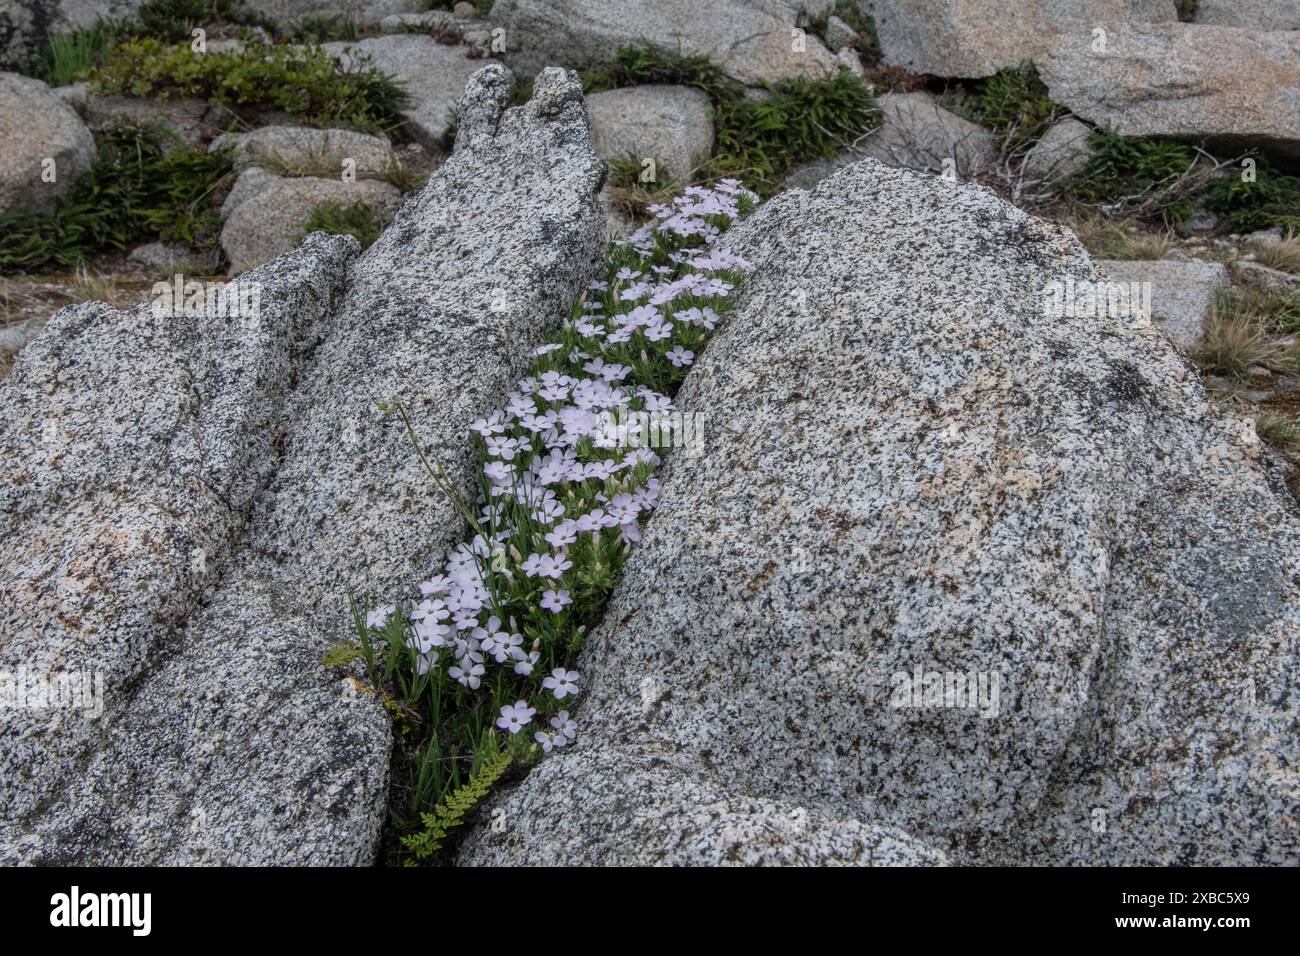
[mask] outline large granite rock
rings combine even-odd
[[[410,96],[410,101],[403,114],[412,135],[425,146],[437,146],[454,123],[454,107],[468,77],[481,67],[495,61],[471,58],[469,48],[444,45],[428,35],[412,33],[370,37],[357,42],[334,42],[322,44],[322,48],[336,57],[347,70],[361,64],[369,64],[392,77]]]
[[[890,165],[932,172],[951,172],[962,177],[972,177],[996,161],[998,152],[996,138],[992,132],[941,107],[929,93],[888,93],[878,98],[877,104],[881,111],[881,125],[861,141],[860,153]]]
[[[392,596],[461,540],[462,520],[422,471],[399,416],[377,404],[400,398],[420,439],[466,495],[473,481],[468,422],[500,402],[529,352],[589,279],[599,252],[601,164],[589,147],[581,89],[575,75],[548,70],[527,105],[506,112],[509,73],[496,65],[477,74],[465,89],[457,149],[363,257],[351,238],[311,236],[299,249],[241,277],[241,286],[260,289],[260,319],[185,319],[92,304],[62,311],[24,351],[0,389],[0,525],[7,545],[0,557],[0,671],[87,668],[102,677],[104,711],[98,721],[69,710],[0,709],[0,858],[6,862],[324,864],[372,863],[386,807],[390,733],[386,712],[371,691],[322,667],[324,649],[352,635],[346,597]]]
[[[317,206],[326,202],[346,207],[368,204],[383,221],[391,217],[403,200],[400,191],[390,182],[365,179],[350,181],[312,177],[282,177],[260,167],[250,167],[241,173],[222,207],[223,223],[220,240],[230,264],[232,275],[252,268],[296,247],[304,236],[304,224]]]
[[[1069,231],[1037,220],[986,191],[863,160],[806,191],[782,193],[729,235],[725,244],[753,264],[733,314],[697,360],[676,401],[683,412],[708,415],[704,455],[668,459],[659,505],[581,659],[580,738],[491,805],[493,825],[475,829],[462,852],[469,863],[647,861],[719,858],[715,835],[737,810],[763,817],[762,800],[805,809],[809,824],[776,834],[749,821],[733,829],[759,832],[797,859],[833,857],[825,827],[893,826],[963,862],[1063,864],[1286,863],[1298,855],[1297,640],[1300,636],[1300,515],[1249,423],[1223,417],[1162,333],[1142,316],[1053,315],[1047,296],[1056,283],[1097,281],[1099,273]],[[717,810],[700,813],[701,792]]]
[[[982,77],[1031,59],[1049,47],[1054,36],[1063,32],[1089,33],[1097,27],[1108,29],[1126,22],[1157,22],[1178,20],[1174,0],[1028,0],[1011,4],[1000,0],[865,0],[865,5],[874,17],[884,62],[907,68],[910,72],[959,77]]]
[[[209,147],[210,152],[225,148],[231,149],[234,168],[239,171],[251,166],[262,166],[280,174],[317,176],[323,178],[340,177],[349,167],[357,178],[384,178],[398,165],[391,143],[387,138],[345,129],[325,129],[297,126],[268,126],[242,133],[227,133],[216,138]]]
[[[1300,6],[1292,0],[1197,0],[1194,22],[1198,24],[1207,24],[1231,26],[1257,30],[1300,30]]]
[[[639,164],[649,157],[655,159],[665,175],[659,179],[688,181],[697,161],[708,159],[712,155],[714,131],[709,97],[696,88],[665,85],[646,85],[613,90],[591,95],[588,100],[593,148],[602,159],[609,160],[619,157],[633,157]]]
[[[1223,263],[1194,260],[1099,260],[1098,265],[1109,280],[1121,283],[1149,283],[1152,320],[1167,333],[1181,352],[1189,354],[1195,349],[1203,334],[1207,322],[1213,314],[1219,292],[1228,284],[1228,270]]]
[[[91,165],[96,154],[93,136],[75,112],[43,82],[12,73],[0,73],[0,213],[24,210],[50,210],[56,202]]]
[[[1259,32],[1226,27],[1173,23],[1119,27],[1108,32],[1105,53],[1093,50],[1093,37],[1085,31],[1061,36],[1035,61],[1052,97],[1092,123],[1126,135],[1175,137],[1206,141],[1228,149],[1248,145],[1300,157],[1300,32]]]
[[[503,802],[505,828],[471,837],[459,861],[461,865],[563,866],[578,863],[603,866],[656,865],[679,866],[831,865],[916,866],[946,865],[946,854],[902,832],[784,800],[752,795],[693,771],[686,760],[668,748],[647,747],[635,750],[579,750],[566,761],[545,760],[516,797]],[[556,807],[580,807],[585,818],[599,820],[598,826],[555,827]]]
[[[733,77],[748,84],[798,77],[815,77],[836,72],[840,64],[812,33],[796,33],[796,12],[780,0],[657,0],[653,4],[635,0],[496,0],[491,17],[505,27],[507,48],[504,58],[519,69],[532,70],[549,63],[579,68],[609,63],[621,47],[646,43],[665,51],[709,56]]]

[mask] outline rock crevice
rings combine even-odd
[[[125,312],[91,304],[59,313],[24,353],[0,388],[4,531],[9,547],[0,562],[0,665],[42,673],[81,668],[103,676],[104,716],[7,708],[0,749],[5,787],[0,857],[11,862],[354,864],[373,860],[386,805],[389,719],[372,689],[322,667],[323,651],[351,635],[347,598],[392,597],[461,538],[461,517],[422,474],[399,416],[382,404],[400,400],[422,442],[467,493],[473,464],[467,424],[501,400],[532,346],[560,319],[595,267],[603,222],[596,199],[604,169],[590,147],[579,81],[565,71],[544,70],[529,104],[507,112],[508,71],[490,65],[471,78],[461,102],[465,134],[452,157],[402,209],[390,229],[360,258],[354,239],[318,236],[237,280],[261,290],[260,316],[234,318],[159,316],[148,306]]]

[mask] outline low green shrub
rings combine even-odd
[[[1277,226],[1300,230],[1300,177],[1283,174],[1262,158],[1254,158],[1254,178],[1246,178],[1239,166],[1222,166],[1224,161],[1186,143],[1142,137],[1126,137],[1100,130],[1090,139],[1095,152],[1087,167],[1070,186],[1070,196],[1085,203],[1111,206],[1117,212],[1149,219],[1159,219],[1172,226],[1183,222],[1192,208],[1198,204],[1223,217],[1234,232],[1245,232]]]
[[[329,42],[355,42],[361,38],[361,30],[355,21],[341,14],[313,14],[301,18],[293,31],[293,37],[298,41],[314,44]]]
[[[1226,217],[1231,228],[1237,232],[1247,232],[1279,226],[1289,230],[1300,231],[1300,177],[1284,174],[1276,170],[1265,159],[1256,159],[1253,180],[1244,178],[1240,169],[1234,169],[1231,174],[1217,178],[1206,188],[1204,196],[1207,208]]]
[[[95,87],[105,93],[138,96],[197,98],[232,106],[284,111],[298,118],[323,125],[349,126],[368,131],[388,131],[400,125],[408,96],[391,78],[369,65],[345,72],[329,54],[317,47],[250,45],[240,50],[196,53],[186,44],[170,46],[155,38],[137,38],[114,45],[103,64],[90,75]]]
[[[583,73],[584,89],[589,93],[635,85],[654,83],[694,86],[709,95],[713,107],[716,136],[715,155],[697,177],[702,180],[739,178],[762,197],[775,193],[788,170],[799,162],[832,156],[872,127],[874,102],[868,84],[844,70],[828,78],[788,80],[766,86],[762,98],[748,98],[743,87],[731,79],[705,57],[667,53],[648,47],[627,47],[619,51],[612,65]]]
[[[201,247],[215,244],[220,223],[219,210],[221,187],[230,181],[232,166],[228,151],[209,152],[181,147],[166,150],[169,134],[162,130],[122,126],[104,132],[99,138],[97,156],[91,168],[59,202],[52,213],[22,212],[0,215],[0,272],[26,272],[72,265],[100,250],[123,250],[132,244],[153,238]]]
[[[35,56],[31,71],[52,86],[66,85],[86,79],[93,69],[103,64],[112,46],[125,40],[147,38],[171,42],[190,41],[195,28],[215,25],[260,26],[274,32],[276,27],[271,20],[233,0],[147,0],[136,12],[135,17],[101,18],[89,26],[52,35],[46,48]],[[331,37],[324,39],[352,39],[356,37]]]
[[[1120,212],[1145,218],[1157,218],[1170,225],[1182,223],[1191,209],[1194,196],[1205,184],[1211,162],[1191,146],[1178,142],[1139,137],[1126,137],[1100,129],[1089,140],[1095,152],[1085,169],[1069,187],[1070,196],[1085,203],[1114,206]]]
[[[1058,117],[1065,114],[1065,108],[1053,101],[1032,63],[1027,62],[1018,66],[1005,68],[977,83],[972,92],[959,99],[968,118],[1018,142],[1039,138]]]
[[[236,0],[146,0],[137,10],[138,26],[137,35],[172,41],[190,40],[192,30],[218,23],[262,23],[261,18],[248,11]]]

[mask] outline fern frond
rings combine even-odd
[[[512,761],[512,751],[505,750],[487,759],[467,783],[452,792],[436,805],[431,813],[421,814],[423,830],[402,838],[402,844],[415,860],[424,860],[441,849],[448,833],[463,823],[466,817],[488,794]]]

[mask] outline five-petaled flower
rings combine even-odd
[[[529,707],[526,701],[518,700],[512,705],[506,705],[501,708],[500,716],[496,722],[497,726],[511,734],[516,734],[526,725],[531,722],[533,716],[536,712],[534,708]]]
[[[554,668],[551,675],[544,679],[543,684],[544,689],[551,690],[557,700],[561,700],[568,696],[577,694],[579,676],[576,671],[569,671],[562,667]]]

